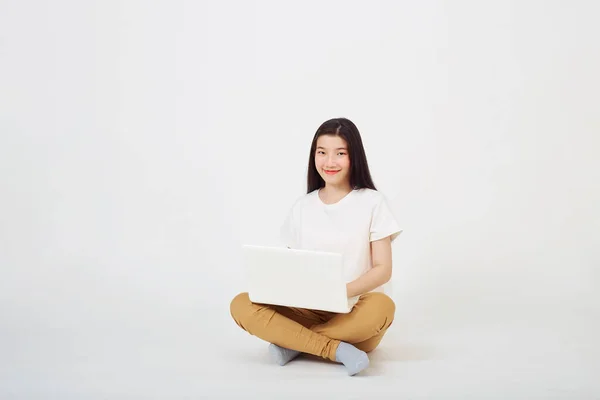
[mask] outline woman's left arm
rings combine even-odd
[[[347,294],[349,298],[366,293],[386,283],[391,279],[392,273],[392,261],[391,238],[390,236],[376,241],[371,242],[371,254],[373,267],[366,273],[357,279],[347,284]]]

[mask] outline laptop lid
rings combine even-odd
[[[350,312],[349,302],[346,293],[346,285],[343,279],[343,258],[341,254],[315,251],[250,245],[242,245],[242,251],[249,296],[252,302],[343,313]]]

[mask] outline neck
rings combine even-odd
[[[332,195],[343,195],[347,194],[352,191],[352,188],[349,183],[345,183],[343,184],[337,185],[327,184],[321,189],[324,193]]]

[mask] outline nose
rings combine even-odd
[[[326,161],[326,165],[327,169],[335,169],[336,165],[334,157],[331,155],[329,155]]]

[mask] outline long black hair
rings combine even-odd
[[[335,118],[324,122],[317,130],[313,138],[310,151],[307,178],[307,194],[325,186],[325,182],[319,174],[316,168],[315,161],[315,156],[317,140],[320,136],[325,135],[339,136],[346,141],[348,149],[350,161],[350,186],[354,189],[371,188],[369,189],[377,190],[372,180],[369,169],[365,152],[359,130],[353,122],[345,118]]]

